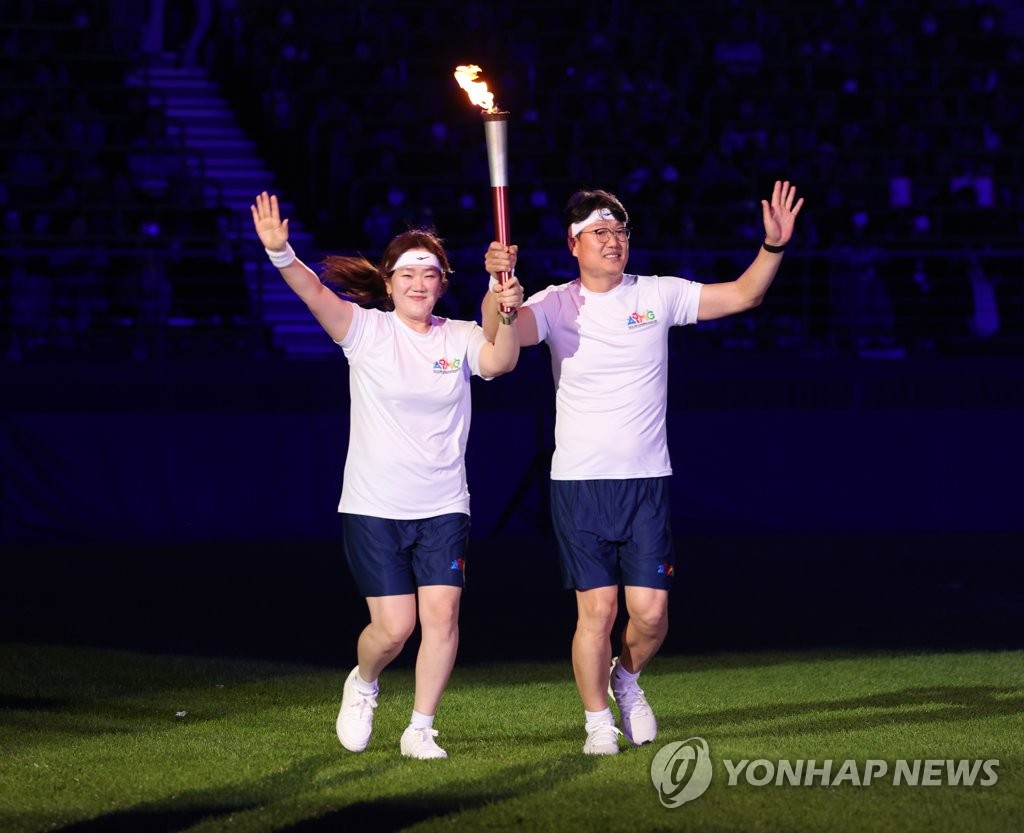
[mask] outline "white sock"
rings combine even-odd
[[[370,682],[365,681],[361,676],[358,666],[354,680],[354,684],[356,689],[362,694],[370,695],[378,693],[379,685],[377,680]]]
[[[585,725],[588,726],[604,724],[614,724],[614,718],[609,706],[603,710],[595,712],[585,711]]]
[[[637,683],[640,672],[633,673],[626,671],[621,662],[616,663],[614,675],[613,676],[613,688],[622,688],[629,687]]]
[[[432,728],[434,717],[434,715],[426,715],[413,710],[410,722],[410,726],[415,729],[427,729]]]

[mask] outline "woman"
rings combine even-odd
[[[288,244],[288,219],[281,220],[277,198],[263,191],[251,208],[255,228],[272,262],[328,334],[343,350],[350,364],[351,428],[340,506],[347,561],[370,612],[370,622],[358,638],[357,664],[346,680],[336,726],[339,740],[348,751],[362,752],[370,741],[380,673],[401,651],[416,626],[418,606],[422,640],[416,662],[414,707],[411,720],[400,741],[401,754],[417,759],[444,758],[448,754],[435,742],[434,715],[454,664],[458,642],[458,617],[469,531],[469,498],[465,470],[465,452],[470,422],[470,375],[489,379],[515,368],[520,347],[513,321],[524,294],[514,277],[497,297],[509,309],[491,342],[475,322],[449,320],[433,315],[434,306],[447,288],[450,269],[442,243],[431,230],[401,232],[388,244],[377,267],[362,257],[328,257],[322,279],[296,257]],[[324,285],[335,284],[346,298]]]

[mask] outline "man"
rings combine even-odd
[[[572,645],[573,669],[585,712],[585,755],[617,754],[619,733],[638,746],[655,739],[657,721],[636,678],[662,645],[667,633],[668,592],[674,571],[667,478],[671,473],[666,437],[668,327],[715,319],[752,309],[761,303],[777,272],[803,202],[789,182],[776,181],[770,200],[761,200],[765,240],[750,266],[734,281],[707,285],[674,277],[625,274],[629,253],[628,213],[615,195],[600,190],[576,192],[565,211],[568,250],[578,261],[579,279],[538,292],[515,313],[499,311],[497,273],[514,271],[518,247],[491,243],[484,264],[494,279],[481,307],[485,334],[492,339],[500,321],[514,318],[522,347],[548,342],[556,391],[555,449],[551,470],[552,514],[565,585],[576,591],[578,618]],[[616,617],[621,582],[628,614],[618,658],[612,658],[611,633]],[[621,733],[616,727],[607,697],[612,696],[621,715]]]

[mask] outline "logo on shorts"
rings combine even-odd
[[[442,358],[435,361],[433,368],[434,372],[444,374],[457,372],[461,369],[462,359],[450,359]]]
[[[627,328],[631,329],[645,326],[657,323],[655,311],[649,309],[645,312],[634,312],[627,317]]]
[[[658,566],[657,573],[660,575],[664,575],[670,577],[674,577],[674,568],[673,564],[667,562],[663,562]]]
[[[463,558],[459,558],[451,561],[450,568],[453,571],[464,571],[465,563]]]

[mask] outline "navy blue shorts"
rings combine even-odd
[[[551,480],[552,519],[559,546],[563,580],[566,588],[580,590],[616,585],[669,589],[674,575],[674,553],[670,525],[668,477],[612,480]]]
[[[362,596],[369,597],[414,594],[418,586],[443,585],[464,587],[465,556],[468,548],[470,517],[463,513],[452,513],[424,519],[398,520],[343,513],[343,540],[347,562]]]

